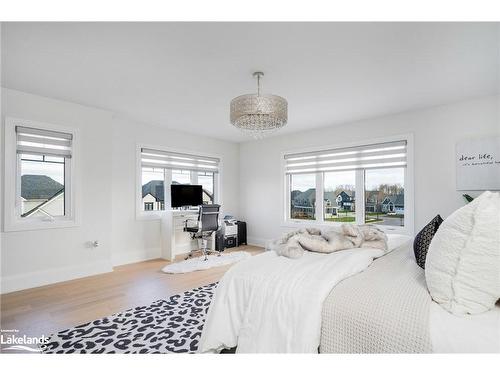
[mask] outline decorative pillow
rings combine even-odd
[[[425,269],[425,264],[427,252],[432,239],[434,236],[443,220],[440,215],[437,215],[416,235],[413,245],[414,253],[417,264],[422,268]]]
[[[429,247],[426,260],[425,277],[429,291],[434,301],[453,314],[475,314],[484,312],[494,307],[495,303],[500,297],[500,193],[485,192],[470,203],[454,212],[440,226]]]

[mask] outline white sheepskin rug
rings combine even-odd
[[[162,271],[170,274],[187,273],[200,270],[205,270],[210,268],[222,266],[234,263],[251,257],[250,253],[243,251],[238,251],[236,252],[224,253],[220,256],[214,255],[209,255],[207,260],[205,261],[203,256],[190,258],[190,259],[175,263],[170,264],[164,267]]]

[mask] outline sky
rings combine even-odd
[[[163,169],[155,168],[143,168],[142,173],[142,183],[143,185],[153,180],[164,180]],[[186,184],[190,183],[190,175],[189,171],[185,171],[181,172],[173,171],[172,180],[181,183]]]
[[[156,169],[148,168],[147,170],[143,169],[142,174],[142,185],[143,185],[153,180],[163,180],[164,176],[163,175],[163,169]]]

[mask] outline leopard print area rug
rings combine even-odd
[[[50,336],[50,341],[40,347],[43,353],[56,353],[60,354],[73,353],[81,354],[88,353],[196,353],[206,314],[218,283],[214,283],[187,291],[181,294],[172,296],[167,299],[154,302],[147,306],[141,306],[59,332]]]

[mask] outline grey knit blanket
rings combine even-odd
[[[431,299],[425,284],[424,272],[411,258],[410,249],[410,242],[377,260],[366,270],[339,283],[331,292],[323,304],[320,353],[427,353],[432,351],[429,333],[429,310]]]

